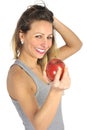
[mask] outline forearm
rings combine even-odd
[[[62,90],[58,92],[58,89],[57,92],[54,88],[53,90],[51,90],[44,104],[40,109],[35,115],[34,119],[34,123],[36,128],[36,130],[47,130],[47,129],[51,123],[57,111],[61,98],[63,92],[62,91]]]
[[[61,22],[57,19],[54,17],[54,21],[53,26],[54,24],[54,29],[61,35],[65,42],[67,46],[75,48],[74,47],[77,49],[80,49],[81,45],[82,47],[82,42],[81,41],[75,33]]]

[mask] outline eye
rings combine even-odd
[[[42,35],[36,35],[35,37],[39,39],[43,38],[42,37]]]
[[[48,36],[47,38],[48,40],[52,40],[53,38],[53,36]]]

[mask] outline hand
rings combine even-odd
[[[53,88],[58,88],[58,90],[64,90],[69,88],[70,86],[71,81],[70,78],[68,70],[69,69],[65,67],[63,76],[61,80],[59,80],[60,78],[61,72],[61,68],[59,68],[57,72],[54,80],[51,84]]]
[[[59,28],[57,27],[61,27],[59,26],[60,22],[57,18],[53,16],[54,22],[53,20],[53,25],[54,29]]]

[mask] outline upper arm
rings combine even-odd
[[[25,73],[23,71],[23,74],[21,70],[21,73],[18,69],[18,72],[14,72],[14,71],[9,72],[7,80],[7,87],[9,94],[13,99],[17,100],[21,107],[24,112],[28,118],[29,118],[32,122],[35,114],[38,110],[39,109],[37,101],[35,97],[35,92],[33,88],[37,87],[35,85],[35,84],[31,78]]]
[[[62,60],[64,60],[69,57],[76,53],[77,51],[78,50],[72,47],[69,47],[65,45],[63,46],[58,49],[57,50],[57,57]]]
[[[20,86],[19,89],[15,90],[16,96],[17,99],[22,109],[28,118],[32,121],[33,121],[34,117],[35,114],[38,110],[39,109],[38,104],[34,95],[33,91],[29,89],[28,90],[23,87],[20,89]]]

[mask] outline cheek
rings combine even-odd
[[[31,40],[28,41],[28,47],[35,47],[36,45],[36,41],[31,39]]]
[[[52,46],[52,42],[49,42],[48,47],[49,48],[53,47]]]
[[[30,42],[31,46],[35,46],[39,44],[40,43],[36,41],[38,40],[33,39],[32,41],[32,38]]]

